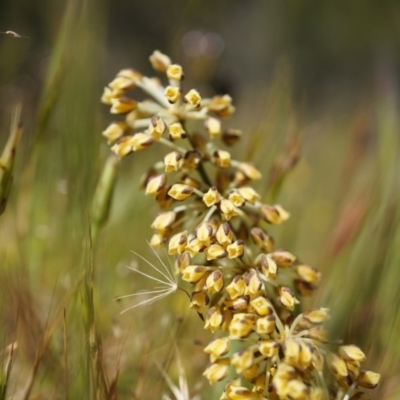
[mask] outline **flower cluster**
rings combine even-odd
[[[368,398],[360,389],[373,388],[378,384],[379,374],[360,368],[365,356],[359,348],[353,345],[335,347],[328,339],[323,323],[329,319],[329,310],[324,308],[301,312],[299,297],[312,295],[322,276],[316,269],[302,262],[291,252],[277,248],[267,230],[268,225],[280,224],[289,218],[289,213],[279,204],[264,204],[252,183],[262,177],[260,171],[251,163],[234,160],[227,149],[239,141],[242,132],[232,129],[223,129],[221,119],[232,114],[234,110],[231,97],[226,95],[203,99],[197,90],[183,91],[181,85],[184,76],[182,66],[172,63],[168,56],[156,50],[149,59],[155,70],[166,74],[169,84],[165,88],[158,79],[146,77],[132,69],[122,70],[103,92],[102,101],[111,107],[111,113],[125,116],[124,120],[112,122],[103,133],[119,158],[149,147],[157,142],[167,148],[163,160],[155,163],[145,174],[142,182],[146,193],[158,202],[160,210],[151,226],[154,231],[151,241],[153,247],[167,246],[169,254],[174,256],[176,269],[183,280],[191,283],[190,306],[204,318],[204,327],[217,336],[205,349],[211,363],[203,374],[212,384],[230,376],[220,399],[361,399]],[[152,98],[140,102],[126,96],[127,92],[136,87],[141,89]]]

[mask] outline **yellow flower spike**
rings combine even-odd
[[[150,123],[148,129],[148,133],[156,140],[160,139],[164,133],[166,129],[166,125],[163,119],[158,115],[155,115],[151,118]]]
[[[101,102],[107,105],[112,105],[112,100],[113,100],[121,96],[121,92],[119,91],[115,91],[109,88],[110,87],[105,87],[103,93],[101,97]]]
[[[267,340],[263,340],[259,341],[258,345],[258,349],[263,356],[270,358],[275,357],[278,353],[280,346],[277,342],[271,339],[265,339]]]
[[[251,301],[250,303],[251,305],[259,316],[265,317],[265,316],[273,314],[273,307],[270,301],[265,298],[266,297],[260,296]]]
[[[204,194],[203,198],[203,202],[207,205],[205,206],[210,207],[214,205],[219,203],[221,199],[221,196],[218,191],[216,187],[212,187]]]
[[[119,139],[111,148],[112,151],[119,157],[123,157],[133,152],[131,141],[131,136],[124,136]]]
[[[234,315],[231,322],[229,326],[229,334],[232,339],[241,339],[246,337],[253,331],[253,327],[256,321],[256,317],[252,314],[244,313],[239,313]]]
[[[205,120],[204,125],[207,131],[209,137],[212,139],[218,138],[221,134],[221,121],[216,118],[210,117]]]
[[[240,139],[242,135],[242,133],[240,130],[228,129],[223,132],[222,137],[223,142],[228,146],[234,146]]]
[[[208,329],[213,333],[221,327],[224,322],[225,318],[224,314],[221,312],[221,308],[219,307],[213,307],[208,310],[206,317],[206,321],[204,327],[204,329]]]
[[[202,291],[196,291],[191,293],[190,298],[190,308],[193,308],[197,310],[200,310],[209,304],[209,298],[207,294],[204,290],[200,290]]]
[[[308,310],[302,314],[302,318],[314,325],[320,324],[329,320],[330,318],[330,312],[329,308],[319,308],[317,309]]]
[[[291,311],[293,311],[296,304],[299,304],[299,302],[295,297],[294,292],[288,287],[284,286],[280,286],[278,289],[278,300],[283,306],[287,308]]]
[[[230,223],[224,222],[219,225],[219,226],[216,233],[216,238],[217,240],[220,245],[225,247],[232,243],[233,238],[233,234],[229,224]]]
[[[235,216],[239,215],[235,207],[231,201],[227,199],[222,199],[219,204],[219,206],[220,210],[224,217],[226,221],[228,221]]]
[[[242,256],[244,252],[244,244],[243,240],[239,239],[232,243],[233,244],[228,245],[226,249],[228,253],[228,258],[231,259],[237,258]]]
[[[156,196],[164,187],[165,189],[166,182],[166,178],[164,174],[162,174],[150,178],[146,186],[145,194],[147,195]]]
[[[168,195],[175,199],[175,200],[182,201],[186,199],[192,194],[193,190],[194,189],[190,186],[181,184],[174,184],[168,192]]]
[[[229,337],[221,337],[214,340],[208,344],[204,350],[205,353],[210,354],[210,362],[214,362],[219,358],[229,352],[230,346],[231,341],[230,341]]]
[[[129,129],[128,125],[123,121],[113,121],[102,133],[102,135],[107,139],[108,143],[109,144],[110,144],[121,138]]]
[[[277,266],[282,268],[291,267],[296,260],[296,256],[289,252],[281,250],[278,250],[268,255],[276,262]]]
[[[170,139],[175,140],[182,139],[187,137],[187,135],[182,126],[181,123],[177,122],[170,125],[169,126],[169,135]]]
[[[262,175],[260,171],[256,168],[255,168],[253,164],[249,163],[242,162],[238,164],[238,168],[245,176],[251,180],[258,180],[262,178]]]
[[[338,352],[341,357],[346,361],[354,361],[363,362],[367,359],[365,355],[360,348],[354,345],[343,345],[345,346],[340,346]]]
[[[131,146],[133,151],[137,151],[142,150],[148,147],[153,144],[154,140],[153,137],[145,133],[137,133],[130,137],[130,138],[129,142]]]
[[[189,266],[185,268],[182,272],[182,279],[186,281],[191,283],[195,283],[199,281],[207,272],[207,268],[201,265],[189,265]]]
[[[176,217],[176,213],[172,211],[168,211],[166,212],[160,213],[155,219],[151,225],[151,228],[157,230],[164,230],[171,226],[175,221]]]
[[[213,244],[208,247],[206,252],[207,256],[207,260],[212,260],[216,259],[225,258],[227,255],[228,254],[224,247],[219,244]]]
[[[185,103],[194,108],[199,108],[201,104],[201,97],[199,93],[196,89],[191,89],[184,97],[183,99],[184,103]]]
[[[250,296],[252,298],[259,293],[263,286],[263,283],[257,271],[253,269],[252,269],[246,274],[245,279],[246,286],[245,293],[245,294]]]
[[[280,205],[262,205],[261,208],[261,215],[264,220],[269,223],[275,225],[280,224],[285,221],[289,218],[290,214],[283,209]]]
[[[245,293],[246,286],[245,281],[242,275],[236,275],[230,284],[226,287],[226,291],[227,291],[231,299],[234,299],[241,296]]]
[[[230,365],[230,361],[227,357],[227,359],[222,359],[218,360],[214,363],[213,363],[205,370],[203,374],[208,380],[211,385],[217,382],[223,380],[228,374]]]
[[[361,387],[371,389],[375,388],[378,384],[380,379],[380,374],[367,370],[362,370],[357,380],[357,384]]]
[[[253,352],[251,350],[247,349],[243,349],[231,355],[231,365],[235,368],[237,373],[240,374],[245,370],[246,370],[252,366],[254,358]]]
[[[238,191],[234,190],[232,190],[229,194],[228,199],[233,203],[235,207],[241,207],[245,203],[245,199],[243,197]]]
[[[137,107],[137,103],[135,100],[125,97],[118,97],[120,98],[115,98],[111,99],[111,106],[112,104],[110,111],[112,114],[127,114],[136,109]]]
[[[167,71],[168,67],[171,65],[171,61],[169,57],[161,52],[157,50],[153,52],[153,53],[149,58],[150,61],[153,68],[157,71],[162,72],[162,73]]]
[[[316,286],[318,285],[321,279],[321,273],[314,268],[306,265],[300,265],[295,268],[296,272],[301,280],[313,285]]]
[[[230,167],[231,163],[231,156],[229,152],[222,150],[216,150],[213,154],[213,161],[215,165],[221,168],[226,168]]]
[[[259,247],[262,252],[268,253],[272,252],[273,248],[273,240],[268,234],[264,232],[262,228],[258,227],[253,227],[250,231],[250,233],[254,243]]]
[[[185,232],[180,232],[171,237],[168,244],[168,254],[171,255],[178,254],[182,254],[184,251],[186,246],[187,240],[187,233]]]
[[[248,187],[242,187],[238,189],[238,191],[241,195],[247,202],[251,204],[255,204],[256,201],[260,199],[260,195],[251,187],[247,186]]]
[[[180,98],[181,94],[181,92],[179,88],[178,87],[168,86],[165,88],[164,95],[169,103],[173,104],[174,103]]]
[[[173,151],[165,156],[164,159],[165,170],[166,172],[170,172],[177,171],[182,168],[183,163],[183,159],[182,155],[178,152],[177,151]]]
[[[183,70],[181,66],[177,64],[173,64],[169,65],[166,71],[166,76],[167,74],[168,79],[177,81],[181,81],[184,77]]]
[[[221,291],[224,285],[223,273],[219,270],[215,270],[207,277],[206,284],[207,289],[209,294],[211,295],[217,293]]]

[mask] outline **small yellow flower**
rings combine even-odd
[[[112,104],[110,111],[112,114],[126,114],[136,109],[137,105],[136,101],[132,99],[124,97],[118,97],[120,98],[115,98],[111,99],[111,106]]]
[[[203,374],[208,380],[211,384],[213,384],[223,379],[228,375],[230,364],[230,360],[228,359],[219,359],[208,367]]]
[[[173,151],[173,152],[167,154],[164,158],[165,171],[168,172],[177,171],[182,168],[183,163],[183,159],[182,155],[178,152],[177,151]]]
[[[204,194],[203,198],[203,202],[207,205],[205,206],[210,207],[220,202],[221,198],[221,196],[218,191],[216,187],[212,187]]]
[[[201,97],[198,91],[194,89],[192,89],[184,96],[183,100],[184,102],[185,103],[194,108],[196,108],[200,107],[201,103]]]
[[[168,79],[174,80],[176,81],[180,81],[182,80],[184,76],[182,67],[180,65],[176,64],[173,64],[169,65],[166,72]]]
[[[164,95],[167,99],[169,103],[173,104],[174,103],[180,98],[181,94],[181,92],[179,88],[171,86],[168,86],[165,88]]]
[[[182,126],[179,122],[178,122],[171,124],[169,127],[169,134],[170,138],[174,140],[186,138],[187,136]]]
[[[192,194],[193,190],[193,188],[187,185],[179,184],[174,184],[168,192],[168,195],[175,199],[175,200],[182,201],[186,199]]]
[[[123,136],[129,129],[128,125],[123,121],[113,121],[107,128],[107,129],[102,132],[102,135],[106,138],[107,138],[109,144],[114,142]]]
[[[149,134],[156,140],[159,140],[164,133],[166,129],[166,127],[165,123],[162,118],[158,115],[154,115],[151,119],[148,130]]]

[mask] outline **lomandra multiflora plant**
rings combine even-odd
[[[211,384],[228,379],[219,399],[313,399],[369,399],[362,389],[376,388],[380,375],[361,367],[367,356],[355,345],[340,345],[329,338],[324,323],[330,318],[327,307],[301,311],[299,297],[311,295],[320,283],[321,274],[288,251],[277,249],[272,238],[267,232],[268,225],[277,225],[286,221],[290,214],[279,204],[264,204],[252,184],[263,176],[253,163],[233,159],[228,149],[241,139],[241,131],[222,128],[221,120],[235,112],[231,97],[227,95],[203,98],[196,89],[185,90],[182,85],[184,74],[181,65],[171,63],[170,58],[156,50],[149,59],[155,70],[167,76],[168,84],[165,88],[158,79],[145,77],[134,69],[122,69],[104,91],[102,101],[111,107],[111,113],[125,118],[111,123],[103,134],[112,145],[111,149],[119,158],[156,146],[163,146],[166,155],[147,170],[143,183],[146,194],[157,200],[160,210],[151,225],[154,232],[149,244],[156,248],[166,247],[175,260],[176,274],[191,285],[189,306],[203,318],[204,328],[213,332],[214,338],[204,349],[211,359],[203,374]],[[131,89],[140,89],[150,96],[149,100],[138,101],[126,96]],[[156,297],[162,297],[164,293],[161,288]],[[165,294],[173,291],[166,287]]]

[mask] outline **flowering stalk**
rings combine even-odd
[[[313,309],[299,313],[299,297],[311,295],[320,282],[321,274],[288,251],[275,248],[273,239],[266,231],[266,226],[281,224],[289,218],[289,213],[280,205],[264,204],[252,184],[263,176],[253,164],[233,159],[228,149],[239,141],[242,132],[231,129],[223,129],[221,120],[235,112],[231,97],[227,95],[203,99],[195,89],[184,92],[181,86],[184,74],[181,65],[172,64],[168,56],[156,51],[149,58],[155,70],[166,74],[169,83],[165,88],[157,78],[149,78],[132,69],[121,70],[104,91],[102,101],[111,107],[111,114],[124,115],[124,120],[112,122],[103,133],[117,156],[122,157],[158,144],[164,146],[166,153],[163,159],[152,166],[144,175],[143,184],[146,194],[155,198],[161,210],[150,226],[155,230],[150,242],[153,247],[167,247],[169,254],[175,256],[175,268],[183,280],[191,283],[190,306],[204,317],[204,327],[215,334],[215,339],[203,349],[210,357],[210,364],[203,374],[211,384],[225,379],[230,371],[234,371],[219,399],[340,399],[344,400],[369,398],[362,389],[376,387],[380,378],[379,374],[361,368],[361,363],[365,361],[365,354],[355,345],[336,346],[329,341],[323,323],[329,319],[329,310],[325,308]],[[140,102],[126,96],[127,92],[136,87],[141,89],[152,98]],[[205,134],[197,133],[201,127]]]

